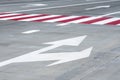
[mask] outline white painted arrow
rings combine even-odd
[[[63,53],[65,52],[61,53],[56,53],[38,54],[44,52],[45,52],[52,49],[65,45],[73,46],[77,46],[86,38],[86,34],[85,36],[82,36],[74,38],[62,40],[52,42],[44,43],[47,44],[53,44],[53,45],[39,50],[31,52],[21,56],[17,57],[1,62],[0,63],[0,67],[13,63],[23,62],[27,62],[42,61],[57,60],[58,60],[58,61],[47,66],[50,66],[62,63],[71,61],[87,57],[90,55],[92,48],[92,47],[87,49],[80,52],[75,52]]]

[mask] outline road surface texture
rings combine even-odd
[[[120,0],[0,0],[0,80],[120,80]],[[67,55],[68,59],[72,59],[78,57],[75,53],[73,56],[69,57],[70,53],[81,52],[89,48],[93,49],[90,53],[90,55],[85,58],[78,59],[69,61],[63,61],[62,63],[50,66],[49,65],[59,60],[59,57],[63,59]],[[18,60],[12,60],[9,64],[6,63],[3,67],[1,63],[7,60],[14,59],[20,56],[31,53],[36,53],[37,49],[39,54],[44,54],[44,59],[42,62],[41,58],[37,61],[31,61],[38,58],[29,58],[29,61],[25,62],[26,58],[21,59],[20,58],[21,62],[14,62]],[[63,44],[58,42],[49,44],[44,43],[71,39],[78,38],[85,36],[87,37],[83,40],[82,40],[80,45],[73,46],[74,41],[70,41]],[[40,14],[50,16],[47,19],[43,17],[41,22],[41,18],[34,16]],[[30,17],[19,19],[20,17],[16,16],[16,14],[20,16],[21,15],[33,15]],[[84,16],[85,19],[79,20],[77,16]],[[47,48],[53,45],[57,45],[58,46],[47,50]],[[65,19],[59,19],[67,16],[71,17],[64,20]],[[64,53],[63,57],[62,57],[57,54],[62,54],[60,53]],[[78,53],[83,55],[88,52]],[[50,55],[55,54],[52,59]],[[58,57],[58,59],[53,59]],[[50,14],[52,17],[51,19]],[[51,58],[51,60],[48,59]],[[30,57],[32,56],[27,56]]]

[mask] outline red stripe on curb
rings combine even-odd
[[[17,15],[5,16],[0,17],[1,18],[8,18],[13,17],[26,15],[27,14],[15,14]]]
[[[106,24],[108,25],[115,25],[120,24],[120,20],[115,20],[117,21],[113,21]]]
[[[40,22],[48,20],[57,19],[58,18],[67,17],[65,16],[61,15],[63,16],[59,16],[48,18],[43,19],[33,20],[35,22]]]
[[[80,22],[86,24],[90,24],[100,21],[105,20],[111,18],[109,17],[103,17],[99,18],[87,21],[83,22]]]
[[[83,19],[84,18],[88,18],[90,16],[81,16],[79,17],[73,18],[64,20],[58,21],[56,22],[67,23],[65,22],[70,22],[76,20]]]
[[[15,21],[19,20],[23,20],[26,19],[39,17],[46,16],[48,15],[46,14],[42,14],[34,16],[24,17],[12,19],[10,20],[17,20]]]

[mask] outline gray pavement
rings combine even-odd
[[[55,26],[60,23],[44,23],[30,22],[8,21],[0,21],[0,60],[1,62],[12,58],[20,56],[33,51],[47,47],[52,45],[45,44],[43,43],[50,42],[65,39],[81,36],[87,35],[87,36],[83,42],[78,46],[63,46],[47,51],[41,54],[51,53],[55,53],[74,52],[78,52],[88,48],[92,46],[93,48],[92,52],[88,58],[81,59],[65,63],[52,66],[45,66],[52,63],[56,61],[44,61],[30,62],[18,63],[14,63],[1,67],[0,68],[0,80],[120,80],[120,30],[120,26],[103,25],[81,24],[71,24],[63,26]],[[107,2],[101,2],[105,0],[103,0],[99,1],[99,0],[63,0],[43,0],[23,0],[21,1],[13,0],[13,2],[1,0],[4,4],[0,4],[0,12],[13,12],[17,11],[20,13],[28,13],[32,14],[37,13],[60,14],[69,15],[90,15],[95,16],[108,14],[113,13],[113,14],[108,16],[116,17],[120,17],[120,12],[119,14],[120,6],[120,1],[114,1],[106,0]],[[103,6],[108,5],[112,6],[108,8],[104,8],[89,10],[84,10],[87,8],[91,8],[97,6]],[[23,34],[22,32],[28,31],[30,30],[40,30],[40,32],[33,33],[29,34]],[[47,4],[47,6],[38,6],[22,7],[31,4]],[[64,5],[73,5],[75,4],[79,4],[81,5],[73,6],[69,6],[67,7]],[[37,9],[39,10],[22,11],[24,10],[28,10],[30,9]],[[58,6],[57,8],[49,8],[50,7],[55,7]],[[42,8],[47,8],[49,9],[40,9]],[[59,7],[61,6],[65,6],[66,7]]]

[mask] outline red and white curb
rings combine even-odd
[[[90,24],[105,25],[120,25],[120,18],[115,17],[101,16],[76,16],[62,15],[57,15],[43,14],[29,14],[15,13],[0,13],[0,20],[6,20],[21,21],[25,21],[40,22],[47,22],[52,23],[56,22],[59,23],[63,23],[60,25],[64,25],[72,23],[83,24]]]

